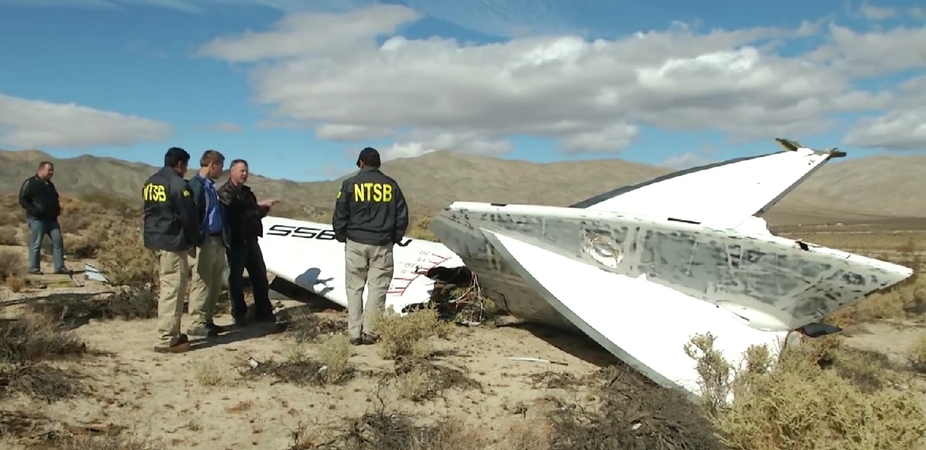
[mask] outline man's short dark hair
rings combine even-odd
[[[49,161],[41,161],[38,166],[39,171],[40,170],[45,167],[47,166],[51,166],[55,165],[51,162]]]
[[[358,157],[357,166],[361,161],[366,166],[373,168],[379,168],[381,165],[381,160],[379,152],[375,148],[369,147],[365,147],[360,153]]]
[[[242,164],[246,167],[249,167],[247,161],[243,159],[236,159],[232,160],[229,166],[230,169],[238,164]]]
[[[181,148],[177,147],[171,147],[166,153],[164,159],[164,163],[165,167],[175,168],[181,163],[188,163],[190,159],[190,154],[185,150]]]
[[[214,163],[223,163],[225,159],[223,154],[216,150],[206,150],[203,154],[200,160],[200,167],[206,167]]]

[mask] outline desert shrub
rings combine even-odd
[[[436,242],[438,239],[429,228],[431,221],[431,217],[423,217],[414,221],[409,228],[407,235],[413,238],[422,239]]]
[[[81,194],[77,197],[83,202],[97,205],[104,210],[120,215],[129,216],[137,213],[141,207],[140,203],[130,201],[124,196],[113,195],[111,191],[96,190]]]
[[[552,398],[554,404],[549,414],[553,430],[549,433],[552,449],[695,450],[720,450],[724,448],[714,433],[713,427],[700,408],[688,398],[688,394],[679,389],[668,389],[658,385],[630,367],[621,364],[601,369],[589,378],[595,400],[585,403],[568,404]]]
[[[356,372],[349,362],[352,350],[345,336],[332,336],[321,346],[319,359],[311,357],[303,344],[297,343],[286,348],[284,360],[277,362],[272,360],[259,363],[242,374],[247,378],[254,379],[269,376],[279,381],[300,385],[314,385],[341,384],[354,378]]]
[[[917,339],[913,346],[911,347],[908,359],[914,371],[921,373],[926,373],[926,333],[922,333]]]
[[[129,320],[143,320],[157,317],[157,298],[151,290],[126,286],[122,286],[115,291],[97,294],[73,293],[52,294],[45,298],[29,303],[27,307],[30,312],[40,315],[64,326],[75,328],[87,323],[91,320],[110,320],[114,319]]]
[[[471,378],[464,367],[455,367],[445,362],[439,362],[429,358],[399,356],[395,361],[395,386],[400,398],[418,402],[433,399],[442,396],[444,392],[450,389],[475,390],[482,392],[482,385],[477,381]]]
[[[287,329],[293,338],[299,343],[320,342],[325,338],[334,335],[347,332],[347,321],[337,317],[323,316],[302,310],[291,313],[289,318],[286,322]]]
[[[71,371],[48,365],[46,361],[64,359],[83,356],[89,352],[87,347],[80,339],[60,329],[58,325],[42,317],[31,315],[25,315],[17,319],[7,319],[0,321],[0,395],[8,395],[14,392],[22,393],[34,398],[50,402],[74,396],[83,391],[79,375]]]
[[[22,277],[24,275],[26,267],[26,259],[20,252],[12,250],[0,250],[0,281],[5,282],[12,278]]]
[[[467,427],[465,422],[458,418],[444,417],[438,418],[428,425],[417,425],[415,417],[400,411],[391,411],[381,399],[375,410],[354,418],[348,418],[327,430],[311,430],[301,427],[292,434],[293,443],[288,450],[458,450],[482,450],[488,448],[488,442],[479,430],[473,427]]]
[[[15,246],[21,245],[22,242],[18,235],[18,231],[16,227],[12,226],[0,226],[0,245]]]
[[[7,226],[16,227],[24,222],[24,218],[21,214],[17,214],[13,212],[3,211],[0,214],[0,226]]]
[[[349,360],[353,352],[347,338],[342,335],[333,335],[321,346],[319,358],[324,365],[324,374],[326,382],[332,384],[340,382],[349,372],[350,365]]]
[[[153,287],[158,285],[158,261],[154,253],[143,246],[142,229],[123,224],[113,226],[105,241],[100,246],[97,257],[101,270],[112,284],[136,287],[143,287],[147,284]]]
[[[427,339],[433,336],[445,338],[452,332],[454,326],[439,319],[437,309],[429,307],[407,313],[404,317],[389,309],[376,318],[376,329],[380,336],[379,349],[380,355],[385,359],[393,359],[399,356],[411,355],[418,356],[425,356],[431,351]]]
[[[730,402],[706,401],[715,408],[708,413],[724,444],[734,450],[776,450],[785,448],[854,449],[912,449],[926,434],[926,418],[917,400],[897,390],[887,388],[865,393],[851,380],[841,376],[838,370],[825,369],[813,356],[816,352],[784,351],[773,365],[770,359],[771,352],[754,351],[746,356],[746,367],[736,369],[728,381],[712,374],[703,384],[723,383],[734,396]],[[697,336],[692,339],[692,344],[702,349],[711,358],[710,338]],[[727,361],[722,361],[722,367],[735,367]],[[707,366],[717,366],[716,362],[708,362]]]

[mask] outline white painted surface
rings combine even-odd
[[[750,345],[767,345],[775,355],[788,332],[784,331],[771,332],[761,331],[746,325],[732,315],[710,303],[699,301],[666,287],[647,281],[645,275],[633,278],[608,272],[493,231],[483,231],[498,239],[504,249],[523,270],[522,275],[540,284],[552,297],[549,301],[566,317],[575,316],[577,326],[594,330],[589,335],[630,365],[652,378],[662,377],[699,396],[698,378],[696,363],[684,353],[683,348],[694,334],[711,332],[716,338],[715,346],[730,362],[738,363]],[[582,280],[582,288],[578,287],[575,280]]]
[[[263,219],[264,237],[259,241],[268,271],[311,292],[324,297],[343,307],[348,306],[345,286],[345,245],[332,239],[328,240],[309,237],[321,230],[331,230],[331,225],[269,216]],[[461,259],[446,247],[438,243],[415,239],[408,239],[408,246],[394,246],[395,271],[385,305],[399,312],[407,305],[428,302],[434,281],[414,272],[420,268],[426,270],[437,265],[454,266],[464,265]],[[301,227],[300,232],[290,232],[288,236],[273,235],[279,230],[294,230]],[[363,295],[365,301],[369,289],[368,285]]]
[[[636,188],[588,207],[587,209],[617,212],[639,216],[649,216],[660,219],[673,218],[698,222],[720,228],[735,228],[763,209],[767,209],[784,195],[799,184],[830,159],[830,155],[826,153],[816,153],[806,148],[799,151],[786,151],[682,174],[651,184],[642,183]]]

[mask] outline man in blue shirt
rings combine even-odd
[[[214,336],[224,331],[224,327],[216,325],[213,320],[219,294],[227,278],[227,266],[226,251],[228,240],[228,224],[225,217],[224,205],[219,201],[216,189],[215,182],[223,173],[225,158],[221,153],[215,150],[208,150],[201,156],[199,172],[190,180],[190,184],[199,215],[201,240],[202,244],[191,252],[192,262],[191,292],[189,298],[189,312],[193,319],[187,332],[188,336],[203,337]]]

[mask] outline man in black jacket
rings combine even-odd
[[[63,240],[58,220],[61,210],[58,192],[51,180],[54,174],[54,165],[48,161],[42,161],[39,165],[36,175],[24,180],[19,193],[19,203],[25,211],[27,219],[27,223],[31,233],[29,247],[29,274],[42,274],[40,267],[40,255],[42,243],[46,234],[51,239],[53,259],[55,273],[63,274],[68,272],[64,264],[64,255]]]
[[[249,170],[247,161],[240,159],[231,161],[229,180],[219,188],[218,195],[224,205],[230,229],[227,256],[229,269],[228,288],[232,315],[236,325],[243,326],[247,324],[247,306],[244,300],[243,287],[243,270],[247,269],[254,299],[254,308],[253,321],[272,323],[276,321],[269,298],[269,284],[262,252],[257,239],[263,236],[262,218],[267,215],[275,200],[258,201],[250,188],[246,186]]]
[[[174,147],[165,152],[164,167],[147,179],[143,187],[144,211],[143,234],[144,246],[156,253],[159,264],[158,344],[154,350],[161,353],[175,353],[189,350],[188,336],[180,332],[181,320],[186,299],[190,268],[188,258],[195,247],[201,244],[198,215],[189,183],[184,179],[190,156],[184,149]]]
[[[393,245],[402,241],[409,223],[407,203],[396,181],[380,171],[381,159],[377,150],[367,146],[360,153],[357,164],[361,171],[343,182],[337,197],[332,223],[336,239],[345,243],[346,274],[346,286],[349,312],[348,335],[353,345],[372,344],[378,339],[374,328],[377,318],[384,307],[386,297],[394,272]],[[366,283],[370,286],[366,306],[362,299]]]

